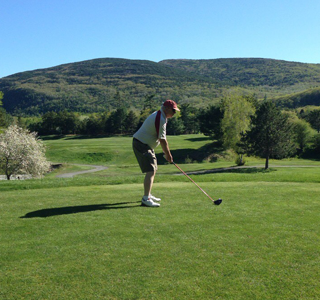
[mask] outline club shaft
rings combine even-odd
[[[201,187],[191,178],[175,163],[173,161],[173,163],[185,176],[199,188],[210,200],[214,202],[214,201]]]

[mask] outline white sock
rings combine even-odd
[[[145,195],[143,197],[144,200],[148,200],[150,197]]]

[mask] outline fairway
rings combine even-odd
[[[274,168],[266,173],[250,170],[191,176],[214,199],[221,197],[224,203],[217,207],[184,176],[177,176],[173,165],[161,165],[152,193],[162,198],[161,207],[153,209],[140,206],[141,193],[143,177],[129,157],[125,157],[124,161],[96,174],[81,175],[72,179],[56,179],[52,175],[42,180],[29,180],[17,182],[0,182],[1,239],[0,244],[0,299],[319,299],[320,236],[319,216],[320,168]],[[182,164],[183,169],[200,170],[217,164]],[[129,147],[123,143],[120,151],[129,153]],[[217,162],[218,166],[227,162]]]
[[[317,197],[320,191],[319,184],[291,184],[289,189],[287,183],[235,183],[201,184],[212,194],[217,193],[225,199],[223,205],[216,207],[188,183],[158,183],[154,191],[163,198],[161,209],[150,209],[139,206],[139,185],[103,186],[76,188],[58,188],[53,191],[49,189],[24,191],[20,193],[2,192],[1,207],[2,215],[1,264],[2,274],[0,295],[4,299],[26,298],[33,299],[216,299],[313,299],[320,297],[319,282],[319,218],[320,206]]]

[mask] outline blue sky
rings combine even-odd
[[[247,57],[259,57],[311,63],[320,63],[320,0],[314,0],[186,0],[64,0],[0,0],[0,78],[19,72],[54,66],[66,63],[105,57],[152,60],[157,62],[164,59],[205,59]]]

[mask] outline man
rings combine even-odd
[[[133,136],[133,149],[142,172],[146,173],[144,181],[144,195],[142,198],[142,205],[150,207],[159,207],[161,199],[154,197],[151,193],[155,175],[157,170],[157,160],[155,154],[154,149],[160,144],[164,153],[165,159],[171,164],[173,160],[166,137],[166,129],[167,119],[172,118],[176,111],[180,111],[178,108],[176,103],[172,100],[166,100],[163,104],[160,110],[153,113],[146,119],[138,131]]]

